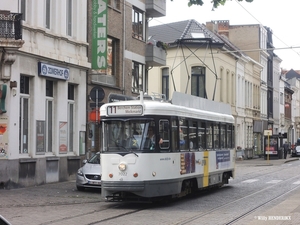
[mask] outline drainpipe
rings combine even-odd
[[[125,27],[126,25],[125,20],[126,22],[126,16],[125,12],[126,8],[126,3],[125,5],[126,0],[123,0],[123,55],[122,72],[122,94],[125,95],[125,48],[126,44],[125,46],[126,40],[126,31]]]

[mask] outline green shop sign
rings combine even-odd
[[[92,69],[106,69],[107,67],[107,0],[93,0],[92,9]]]

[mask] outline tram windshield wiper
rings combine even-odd
[[[123,149],[130,153],[132,153],[138,157],[139,157],[138,154],[131,149],[128,148],[121,145],[116,147],[120,148],[118,149]]]
[[[139,157],[137,153],[132,150],[127,150],[131,153],[132,153],[138,157]]]

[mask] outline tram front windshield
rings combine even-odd
[[[149,129],[150,131],[154,130],[154,121],[150,120],[137,120],[131,119],[133,120],[120,121],[122,120],[105,121],[103,125],[103,150],[106,151],[140,151],[155,150],[155,140],[149,136]]]

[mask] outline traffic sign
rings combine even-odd
[[[90,92],[90,97],[92,101],[97,102],[97,101],[100,102],[104,99],[105,95],[105,93],[103,89],[104,88],[98,87],[93,87],[91,91]]]
[[[272,130],[264,130],[264,136],[272,136]]]

